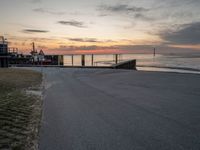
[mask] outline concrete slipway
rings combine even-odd
[[[166,73],[156,72],[127,71],[123,70],[99,69],[85,69],[45,68],[34,68],[43,72],[45,77],[45,85],[43,111],[43,115],[41,124],[39,145],[39,150],[200,150],[200,76],[192,74]]]

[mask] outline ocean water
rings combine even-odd
[[[191,55],[163,55],[157,54],[155,57],[151,54],[120,54],[118,57],[118,62],[126,61],[132,59],[136,59],[137,61],[137,69],[139,70],[152,71],[164,71],[171,72],[190,73],[195,73],[200,74],[200,55],[195,54]],[[101,55],[96,54],[98,55],[94,55],[94,66],[110,66],[114,64],[115,64],[115,55],[111,54]],[[70,55],[65,55],[64,58],[64,65],[67,66],[72,66],[72,56]],[[80,66],[81,64],[81,55],[74,55],[73,58],[73,65],[76,66]],[[92,66],[92,59],[91,55],[85,55],[85,60],[86,66]]]

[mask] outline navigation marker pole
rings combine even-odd
[[[154,48],[154,58],[156,54],[156,48]]]

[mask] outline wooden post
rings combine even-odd
[[[72,62],[72,66],[74,66],[74,57],[72,53],[71,60]]]
[[[81,60],[82,66],[85,66],[85,55],[81,55]]]
[[[64,55],[61,55],[61,64],[63,67],[64,63]]]
[[[63,55],[58,55],[58,64],[59,66],[64,64],[64,59]]]
[[[60,64],[60,56],[58,54],[58,67]]]
[[[91,60],[91,64],[93,67],[94,63],[94,55],[92,53],[91,58],[92,56]]]
[[[119,63],[118,62],[118,54],[115,54],[115,64]]]

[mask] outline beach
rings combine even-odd
[[[45,88],[44,92],[43,115],[41,123],[39,142],[39,150],[54,150],[67,149],[76,150],[80,149],[85,150],[91,149],[118,150],[126,149],[127,150],[153,150],[157,149],[162,150],[191,150],[200,150],[200,116],[200,100],[200,76],[195,74],[190,74],[155,72],[103,69],[94,69],[38,68],[33,69],[42,72],[43,71]]]

